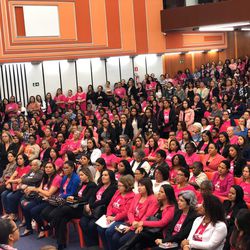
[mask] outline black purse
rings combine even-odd
[[[155,234],[161,232],[162,228],[158,227],[145,227],[144,226],[143,231]],[[158,217],[154,216],[151,216],[147,218],[147,221],[159,221],[160,219]]]
[[[66,200],[65,199],[58,196],[53,195],[47,199],[47,202],[51,205],[57,207],[61,206],[65,204],[66,204]]]

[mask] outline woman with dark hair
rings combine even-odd
[[[57,149],[55,148],[51,148],[50,151],[50,161],[54,164],[55,164],[57,171],[59,171],[59,173],[62,169],[64,162],[60,156],[59,157],[59,153]]]
[[[199,94],[195,94],[194,97],[193,103],[192,103],[191,107],[194,111],[195,116],[194,119],[195,122],[201,122],[201,120],[204,114],[205,108],[204,104],[203,103]]]
[[[230,170],[234,175],[236,177],[241,177],[243,168],[246,164],[247,163],[246,161],[241,155],[240,147],[238,145],[232,144],[234,145],[230,145],[229,150],[228,159],[230,162]]]
[[[190,131],[186,130],[183,130],[182,135],[182,139],[179,141],[181,148],[182,151],[185,152],[185,145],[188,143],[193,142],[193,139]],[[182,121],[181,123],[183,123]]]
[[[131,167],[130,163],[126,160],[121,160],[118,164],[117,169],[117,173],[116,171],[115,176],[116,180],[120,179],[121,176],[130,175],[134,176],[134,174]]]
[[[195,143],[191,141],[191,142],[186,143],[185,145],[185,149],[186,153],[184,155],[186,162],[190,169],[191,166],[193,166],[194,162],[200,161],[200,157],[196,152],[196,147]]]
[[[97,228],[103,244],[104,245],[104,249],[108,250],[112,249],[112,242],[111,244],[112,237],[115,232],[115,227],[116,227],[123,223],[127,220],[127,212],[135,195],[132,190],[133,188],[134,181],[133,176],[129,175],[124,175],[119,179],[118,184],[118,189],[111,200],[108,206],[106,215],[106,219],[108,223],[114,222],[111,226],[106,229],[103,228],[99,226]]]
[[[113,171],[109,170],[104,170],[102,173],[101,182],[99,183],[94,195],[90,198],[89,203],[84,206],[84,216],[81,218],[80,223],[83,233],[84,240],[87,247],[93,247],[98,245],[98,237],[97,226],[95,223],[101,216],[105,214],[109,203],[114,195],[117,189],[115,177]]]
[[[41,230],[44,226],[43,220],[40,216],[43,209],[49,205],[45,200],[42,200],[42,198],[47,198],[57,193],[58,189],[59,190],[62,178],[56,173],[56,168],[54,164],[50,162],[47,162],[44,168],[44,173],[42,181],[39,187],[28,187],[25,191],[25,195],[21,202],[21,206],[25,220],[26,232],[32,232],[32,227],[31,222],[33,218],[38,226],[39,235],[38,237],[39,239],[45,237],[45,232]],[[22,235],[25,236],[25,234]]]
[[[240,136],[238,138],[238,142],[237,144],[239,147],[243,158],[247,160],[245,161],[250,161],[250,145],[247,141],[246,137]]]
[[[119,130],[118,135],[127,135],[130,139],[131,141],[134,137],[133,128],[131,123],[128,119],[127,115],[123,114],[121,114],[120,119],[120,123],[118,129]]]
[[[213,126],[209,124],[209,122],[208,118],[204,117],[202,117],[201,120],[202,128],[202,132],[207,131],[205,130],[209,130],[210,131],[212,127]]]
[[[108,169],[114,170],[116,167],[117,162],[119,161],[118,157],[114,154],[115,152],[114,146],[112,142],[107,142],[104,146],[104,152],[101,156],[105,161]]]
[[[133,137],[134,135],[133,140],[134,140],[139,136],[142,130],[142,126],[143,126],[141,117],[140,117],[136,107],[131,107],[130,112],[130,118],[129,116],[128,120],[132,126],[133,128]]]
[[[155,162],[156,154],[156,152],[159,148],[158,142],[152,137],[150,139],[149,137],[148,144],[148,148],[145,149],[145,153],[146,157],[144,159],[150,162]]]
[[[28,157],[24,154],[21,154],[16,157],[17,167],[15,171],[11,176],[5,183],[6,187],[6,190],[1,194],[1,198],[3,206],[5,210],[6,214],[4,217],[9,217],[16,220],[17,216],[16,215],[18,211],[18,202],[15,201],[20,199],[22,195],[21,190],[17,191],[19,183],[21,183],[22,179],[22,177],[29,173],[31,169],[29,163]]]
[[[77,91],[76,95],[75,93],[76,104],[80,106],[81,110],[86,111],[86,97],[87,97],[85,92],[84,92],[82,87],[80,86],[78,86]]]
[[[103,147],[104,147],[107,141],[108,142],[112,142],[114,145],[117,141],[117,134],[113,127],[111,125],[109,120],[105,118],[103,118],[100,123],[101,126],[99,130],[98,128],[98,141],[102,148]]]
[[[225,160],[225,158],[218,153],[217,145],[214,143],[210,143],[208,146],[208,154],[205,154],[202,160],[202,161],[204,168],[205,171],[212,172],[217,170],[218,166],[222,160]]]
[[[242,187],[244,194],[244,200],[248,203],[250,203],[250,165],[248,165],[243,168],[242,177],[242,182],[240,184],[241,188]]]
[[[202,139],[199,143],[197,147],[197,150],[199,154],[204,154],[208,153],[208,145],[212,142],[213,142],[211,134],[211,132],[207,130],[206,130],[202,132]]]
[[[101,151],[97,146],[96,141],[94,138],[91,138],[87,140],[87,148],[86,153],[90,155],[91,164],[92,163],[94,163],[97,159],[101,157],[102,152]]]
[[[230,162],[226,160],[222,160],[218,166],[218,171],[215,172],[213,176],[212,181],[214,188],[214,194],[218,196],[228,196],[229,191],[231,187],[234,183],[234,179],[232,174],[230,172]]]
[[[137,168],[134,174],[134,178],[135,182],[134,183],[134,187],[133,192],[136,194],[140,193],[139,192],[139,182],[144,178],[148,177],[148,175],[145,169],[143,168],[139,168],[138,170]]]
[[[132,150],[130,146],[128,145],[124,145],[120,147],[120,159],[122,160],[126,160],[130,162],[132,159]]]
[[[246,250],[250,249],[250,237],[249,239],[250,231],[250,211],[247,209],[243,209],[239,211],[235,220],[235,225],[230,241],[231,249],[240,250]]]
[[[94,89],[92,85],[88,85],[87,92],[87,96],[86,97],[87,101],[90,100],[94,105],[95,103],[95,94]]]
[[[154,172],[154,179],[152,181],[153,188],[154,194],[156,194],[157,195],[160,190],[160,188],[164,185],[169,184],[169,180],[168,182],[169,176],[169,171],[167,167],[159,165]]]
[[[145,140],[148,140],[153,134],[155,132],[158,130],[156,118],[154,117],[153,110],[149,107],[147,107],[145,111],[145,114],[143,119],[142,128],[142,135]]]
[[[176,154],[172,159],[172,167],[169,173],[169,178],[171,183],[175,184],[176,182],[176,178],[178,170],[181,168],[189,169],[189,166],[187,164],[184,156],[180,154]]]
[[[234,222],[237,215],[241,208],[242,209],[247,208],[247,206],[243,198],[244,198],[244,193],[242,188],[241,187],[237,185],[233,185],[230,189],[228,195],[228,200],[226,200],[223,202],[223,206],[226,213],[226,219],[228,231],[227,237],[224,248],[223,250],[230,250],[230,245],[229,241],[234,227]]]
[[[105,160],[103,158],[99,158],[95,161],[94,165],[96,169],[96,172],[94,178],[95,183],[99,184],[101,181],[102,172],[105,170],[107,170],[107,168]]]
[[[166,159],[167,164],[171,167],[172,165],[172,158],[177,154],[182,154],[179,142],[175,139],[171,139],[173,140],[170,140],[168,149],[168,153]]]
[[[172,109],[170,100],[164,100],[163,103],[163,109],[159,112],[158,121],[158,127],[161,133],[161,138],[168,138],[169,132],[173,130],[175,126],[176,121],[175,120],[175,112],[173,108]]]
[[[166,230],[166,234],[163,239],[157,239],[156,238],[155,243],[161,247],[158,247],[152,249],[154,250],[160,250],[164,248],[160,245],[166,246],[168,250],[169,249],[175,250],[179,249],[179,248],[181,241],[185,239],[188,235],[192,227],[193,223],[193,222],[197,216],[196,209],[197,201],[195,195],[192,191],[182,191],[178,196],[178,210],[175,210],[174,218],[173,219],[169,224]]]
[[[220,132],[219,135],[219,139],[216,144],[218,148],[219,152],[222,156],[226,158],[227,157],[228,157],[230,142],[228,134],[225,132]]]
[[[139,181],[139,185],[138,190],[139,190],[139,194],[135,195],[128,212],[128,226],[125,227],[124,234],[120,234],[119,232],[114,233],[112,237],[112,244],[111,248],[112,250],[116,250],[120,247],[124,245],[127,241],[134,237],[136,231],[139,227],[141,221],[145,221],[149,216],[153,216],[158,210],[159,208],[156,197],[154,195],[152,187],[152,183],[150,179],[148,178],[144,178]]]
[[[97,91],[95,93],[95,101],[96,105],[98,105],[102,104],[102,106],[107,106],[107,96],[103,90],[103,88],[100,84],[97,88]]]
[[[14,243],[19,240],[19,228],[13,220],[7,219],[0,219],[0,232],[1,230],[0,239],[0,249],[3,250],[14,250],[17,248],[14,248]]]
[[[186,123],[186,127],[189,128],[194,122],[195,114],[193,108],[192,110],[188,100],[183,100],[182,105],[182,110],[180,111],[179,120],[180,121],[184,121]]]
[[[174,217],[175,212],[177,207],[177,203],[174,192],[173,187],[168,184],[163,184],[157,194],[157,198],[159,206],[158,211],[153,216],[159,220],[154,221],[150,221],[146,218],[144,221],[140,221],[136,230],[136,235],[129,241],[118,250],[138,250],[143,249],[147,247],[151,247],[155,245],[155,240],[160,237],[165,237],[167,229],[171,222]],[[158,232],[152,232],[147,230],[154,230],[156,227]]]
[[[187,239],[183,240],[181,244],[183,250],[193,249],[197,249],[212,250],[212,249],[221,250],[223,249],[225,240],[227,233],[227,228],[225,222],[225,217],[223,207],[219,199],[212,195],[204,195],[203,198],[204,199],[203,204],[203,209],[199,212],[203,215],[197,218],[196,218],[194,222],[191,230]]]
[[[60,109],[65,110],[67,98],[66,97],[63,93],[61,88],[58,88],[56,92],[56,97],[55,95],[54,100],[58,108],[62,108]]]
[[[52,98],[52,97],[51,93],[48,92],[45,97],[46,109],[46,116],[48,119],[52,117],[52,114],[56,111],[57,107],[56,103],[55,102]]]

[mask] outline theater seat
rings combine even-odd
[[[240,185],[241,181],[242,183],[242,178],[236,177],[234,177],[235,186],[236,185]]]
[[[212,180],[214,175],[214,172],[205,172],[209,180]]]
[[[70,223],[72,223],[77,231],[78,233],[78,235],[80,243],[80,247],[83,248],[85,247],[85,243],[84,241],[83,234],[82,230],[80,226],[80,219],[72,219],[67,225],[67,242],[69,242],[69,235]]]
[[[249,210],[250,208],[250,203],[246,203],[248,208]]]

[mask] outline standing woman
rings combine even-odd
[[[211,250],[215,249],[218,250],[222,250],[224,246],[224,242],[227,234],[227,228],[225,222],[225,217],[223,207],[219,199],[212,195],[204,195],[204,201],[200,213],[203,215],[197,218],[196,218],[194,222],[190,233],[187,239],[183,240],[181,244],[183,250],[194,249],[198,249]]]
[[[129,116],[128,120],[132,126],[133,130],[133,140],[134,140],[141,134],[142,128],[142,120],[138,113],[137,109],[134,107],[132,107],[130,111],[130,118]]]
[[[68,90],[68,94],[66,98],[67,106],[68,111],[69,109],[73,109],[74,111],[75,107],[76,98],[75,94],[74,96],[72,90]]]
[[[40,105],[41,111],[44,112],[46,111],[46,104],[44,100],[43,101],[41,95],[36,95],[36,99],[37,103],[41,104]]]
[[[7,159],[8,152],[12,151],[16,154],[18,152],[15,152],[15,146],[12,140],[12,137],[9,132],[5,131],[3,131],[1,137],[2,139],[0,145],[0,176],[2,176],[2,174],[5,168],[8,163],[8,157]]]
[[[94,89],[92,85],[88,85],[87,92],[87,101],[90,100],[94,105],[95,103],[95,94]]]
[[[163,109],[159,112],[158,125],[159,130],[160,128],[161,134],[161,138],[168,138],[169,132],[173,130],[175,126],[175,118],[176,118],[174,109],[171,106],[171,102],[168,100],[164,100],[163,105]]]
[[[147,141],[153,134],[155,132],[158,130],[156,118],[154,117],[153,110],[151,108],[147,107],[145,111],[145,114],[143,119],[142,128],[142,137]]]
[[[99,130],[98,128],[98,142],[103,149],[105,145],[108,142],[112,142],[114,145],[117,141],[117,136],[116,132],[112,126],[111,126],[110,122],[107,118],[103,118],[100,123],[101,126]]]
[[[131,141],[134,137],[133,129],[130,119],[129,121],[127,115],[123,114],[120,117],[121,121],[119,125],[119,135],[127,135]]]
[[[101,216],[105,214],[107,209],[108,205],[115,193],[117,188],[116,183],[114,172],[110,170],[104,170],[102,173],[101,181],[97,188],[95,193],[90,199],[88,204],[84,208],[84,216],[81,218],[80,223],[83,233],[84,240],[87,247],[92,247],[97,246],[99,242],[98,239],[97,225],[95,223]]]
[[[56,92],[56,96],[54,98],[55,104],[56,102],[57,108],[63,109],[61,110],[63,111],[65,110],[67,98],[66,97],[63,93],[61,88],[58,88]]]
[[[86,110],[86,93],[84,92],[82,87],[80,86],[78,86],[76,96],[75,94],[76,101],[75,99],[76,104],[78,104],[80,106],[81,110],[85,112]]]
[[[189,128],[194,122],[195,114],[193,109],[191,109],[190,105],[188,100],[184,100],[182,103],[182,110],[180,111],[179,120],[180,121],[184,121],[186,123],[186,127]]]
[[[51,93],[47,93],[45,98],[46,106],[46,115],[47,119],[50,119],[51,118],[53,113],[55,112],[57,107],[55,102],[52,98],[52,97]]]

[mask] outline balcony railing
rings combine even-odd
[[[224,1],[229,1],[227,0],[163,0],[163,5],[164,9],[167,9],[179,7],[184,7],[196,5],[205,4],[214,3]]]

